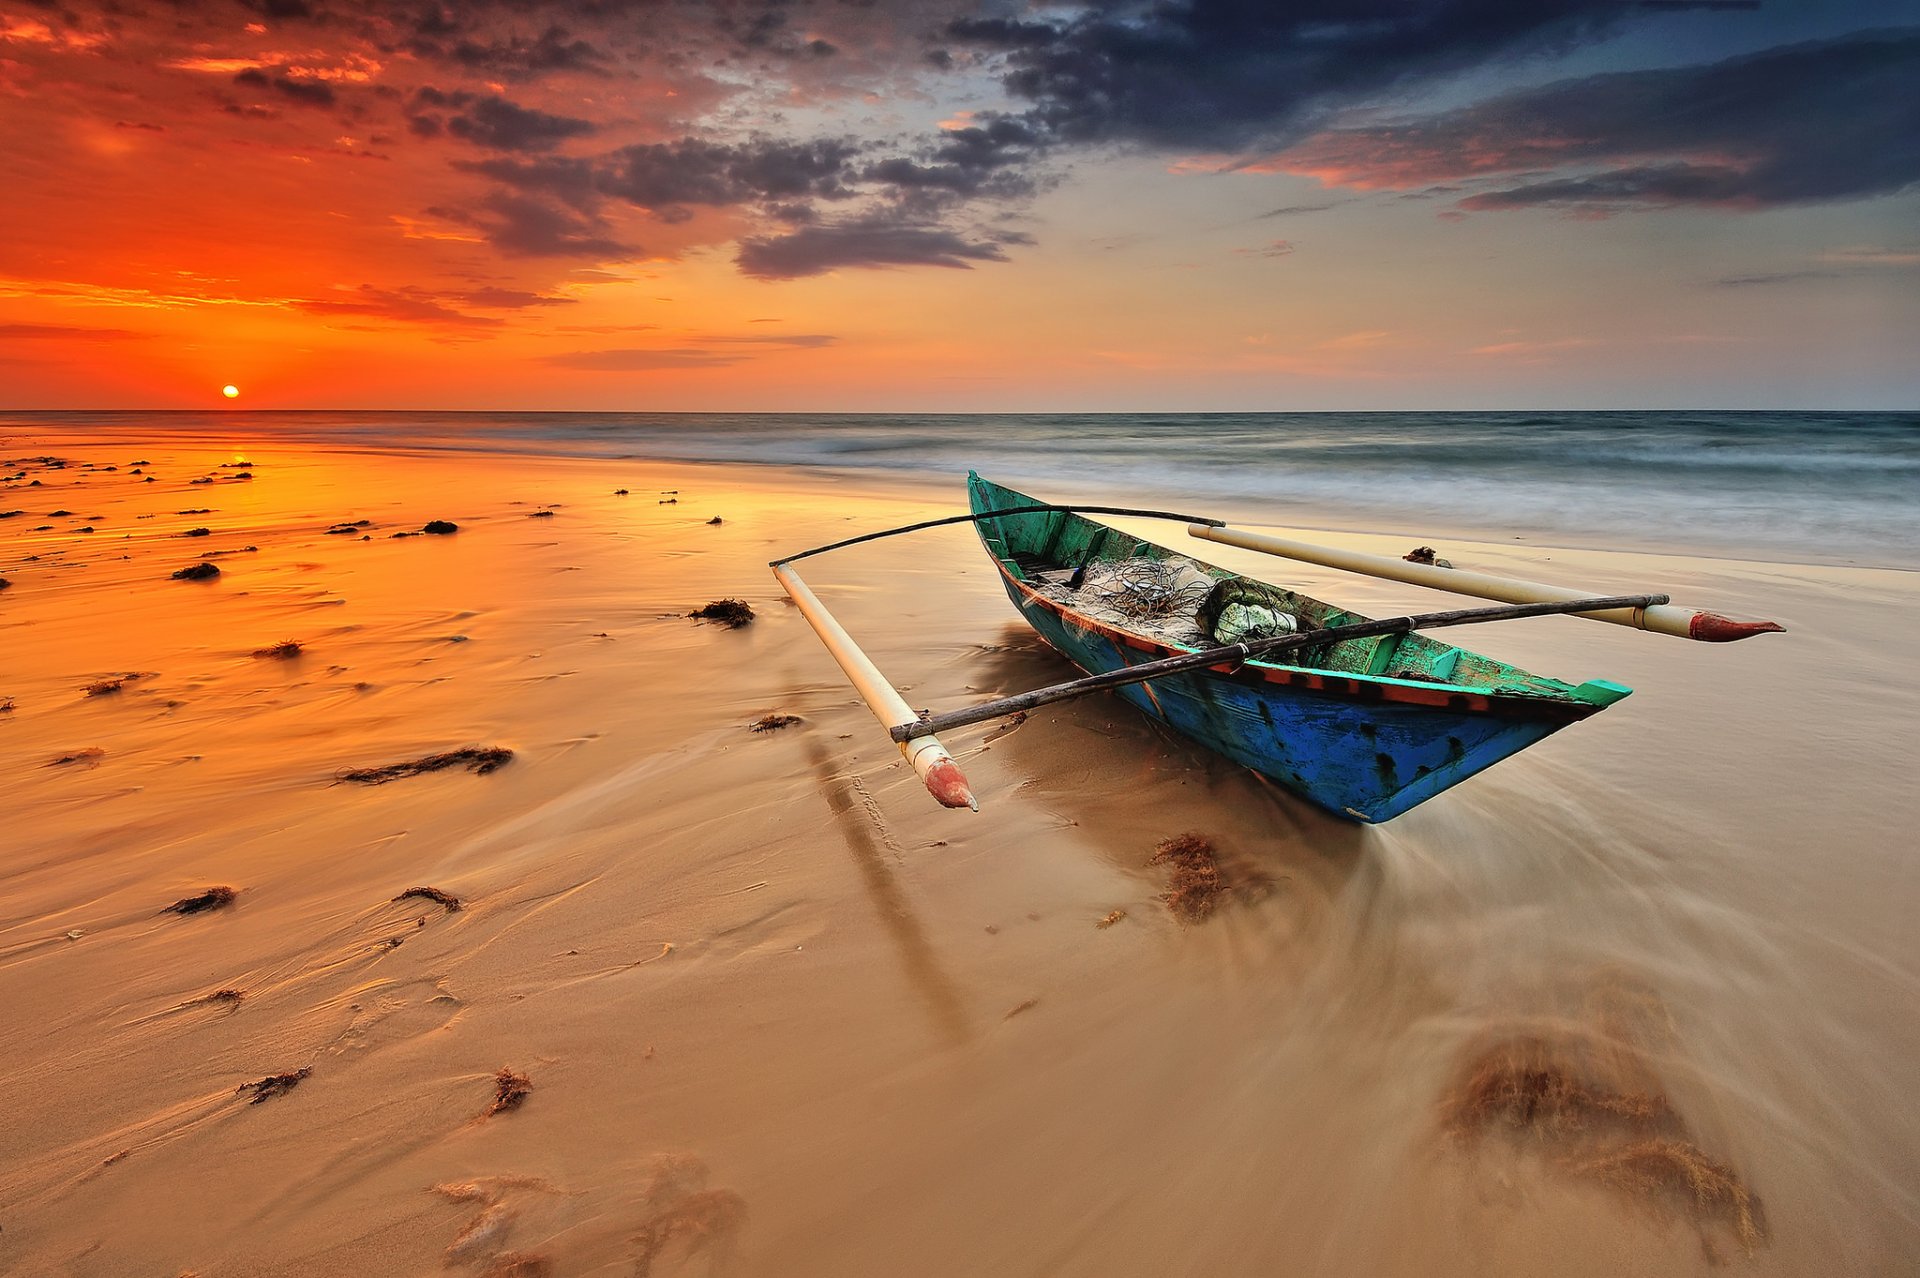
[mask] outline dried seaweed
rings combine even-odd
[[[774,713],[763,717],[750,725],[749,730],[758,733],[763,733],[781,729],[804,721],[798,716],[781,713]]]
[[[1763,1206],[1734,1169],[1707,1155],[1637,1055],[1609,1035],[1590,1043],[1552,1042],[1535,1033],[1504,1038],[1472,1054],[1443,1106],[1443,1126],[1457,1140],[1470,1145],[1494,1133],[1541,1148],[1556,1170],[1619,1190],[1645,1207],[1690,1218],[1710,1259],[1715,1258],[1712,1230],[1722,1226],[1749,1256],[1769,1236]]]
[[[425,524],[420,531],[425,534],[438,535],[452,534],[458,531],[458,527],[454,522],[443,520],[432,520]]]
[[[1172,866],[1168,891],[1163,896],[1173,914],[1184,922],[1197,923],[1211,917],[1218,905],[1218,899],[1227,889],[1212,843],[1198,833],[1185,833],[1165,840],[1157,846],[1149,864],[1166,864]]]
[[[725,522],[722,517],[716,516],[706,521],[709,526],[717,526],[721,525]]]
[[[634,1278],[649,1278],[654,1264],[671,1243],[683,1243],[687,1256],[712,1249],[712,1269],[720,1269],[735,1236],[746,1220],[746,1202],[739,1194],[727,1189],[708,1189],[689,1194],[648,1220],[633,1240],[636,1247],[633,1268]]]
[[[218,577],[221,571],[217,565],[203,561],[171,573],[172,580],[207,580]]]
[[[229,886],[213,886],[196,896],[184,898],[165,908],[162,912],[170,912],[184,916],[226,907],[236,899],[237,893]]]
[[[711,602],[691,612],[689,616],[695,619],[716,621],[730,628],[740,628],[751,623],[755,615],[752,609],[745,601],[735,598],[726,598]]]
[[[257,658],[268,658],[289,659],[300,655],[304,646],[298,641],[288,639],[267,647],[253,651],[252,655]]]
[[[62,766],[82,763],[93,765],[106,754],[103,748],[87,747],[56,757],[48,762],[47,767]]]
[[[496,1091],[494,1098],[485,1113],[486,1118],[518,1108],[532,1091],[530,1078],[503,1066],[495,1076]]]
[[[253,1092],[252,1104],[258,1104],[289,1091],[311,1075],[312,1067],[302,1067],[295,1071],[268,1076],[259,1080],[242,1084],[236,1089],[236,1093]]]
[[[1127,917],[1125,909],[1116,908],[1095,923],[1095,927],[1101,929],[1108,929]]]
[[[189,1001],[193,1005],[215,1004],[220,1003],[234,1005],[244,1000],[246,992],[238,988],[226,987],[211,992]]]
[[[425,899],[441,905],[447,913],[459,912],[462,908],[462,902],[458,897],[439,889],[428,886],[408,888],[391,900],[395,903],[409,899]]]
[[[1452,1091],[1446,1118],[1448,1128],[1461,1135],[1477,1135],[1490,1128],[1557,1138],[1625,1129],[1633,1132],[1678,1131],[1680,1121],[1664,1095],[1650,1091],[1627,1091],[1586,1079],[1565,1052],[1536,1037],[1523,1035],[1494,1045],[1480,1054]]]
[[[1700,1224],[1715,1223],[1727,1228],[1748,1256],[1770,1236],[1763,1206],[1734,1170],[1714,1160],[1689,1141],[1653,1138],[1612,1149],[1567,1166],[1573,1174],[1594,1179],[1645,1203],[1683,1212]],[[1712,1257],[1711,1247],[1704,1232],[1701,1239]]]
[[[337,780],[366,784],[382,784],[395,779],[461,766],[479,775],[491,773],[509,762],[513,756],[512,750],[502,747],[465,747],[398,763],[367,768],[346,770],[337,774]]]

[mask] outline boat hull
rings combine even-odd
[[[1494,695],[1474,690],[1253,662],[1161,677],[1115,690],[1123,699],[1182,734],[1290,789],[1338,816],[1364,823],[1393,818],[1627,693],[1613,685],[1583,685],[1607,689],[1597,701]],[[996,551],[988,521],[981,529],[1010,599],[1045,642],[1088,674],[1109,672],[1183,651],[1108,626],[1042,595],[1018,575],[1009,559]],[[973,493],[976,512],[1032,500],[974,477]]]

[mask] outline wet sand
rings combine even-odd
[[[1342,824],[1099,697],[952,735],[984,811],[947,813],[927,799],[764,568],[777,553],[958,509],[961,492],[815,471],[296,448],[257,439],[160,443],[9,439],[0,545],[0,757],[10,782],[0,863],[0,1003],[12,1028],[0,1064],[0,1272],[28,1274],[1476,1274],[1901,1274],[1920,1251],[1920,1119],[1910,1098],[1920,987],[1915,572],[1542,547],[1497,534],[1437,543],[1456,564],[1778,618],[1791,632],[1721,649],[1556,618],[1456,638],[1544,674],[1628,683],[1637,695],[1381,828]],[[945,709],[1066,674],[1012,612],[971,532],[957,528],[814,560],[806,576],[915,704]],[[1210,839],[1234,889],[1203,922],[1173,916],[1155,846],[1188,831]],[[1446,597],[1208,547],[1206,556],[1381,615]],[[467,747],[511,749],[506,766],[351,784],[340,774]],[[690,608],[733,595],[760,614],[740,631],[688,620]],[[1395,554],[1432,537],[1412,528],[1339,542]],[[220,885],[233,901],[183,914],[167,908]],[[531,1088],[498,1113],[504,1068]],[[210,553],[217,580],[172,579]],[[393,538],[443,518],[457,534]]]

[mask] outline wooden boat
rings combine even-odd
[[[1250,768],[1336,814],[1363,822],[1387,821],[1566,726],[1597,713],[1630,694],[1630,689],[1602,679],[1571,685],[1413,633],[1347,639],[1266,661],[1255,659],[1163,676],[1116,689],[1131,704],[1189,738]],[[1101,619],[1062,600],[1061,579],[1091,563],[1139,558],[1193,560],[1082,515],[1058,509],[989,517],[996,511],[1042,503],[971,473],[967,484],[976,527],[1014,604],[1048,644],[1081,669],[1093,675],[1199,650]],[[1307,631],[1345,625],[1367,619],[1296,592],[1268,586]],[[1217,580],[1237,577],[1226,569],[1197,564]]]
[[[1044,503],[969,473],[970,512],[858,535],[775,559],[772,573],[931,795],[946,808],[979,808],[970,784],[938,734],[1101,691],[1116,690],[1149,715],[1344,817],[1369,822],[1386,821],[1550,734],[1631,694],[1630,689],[1601,679],[1571,686],[1428,638],[1418,631],[1562,614],[1718,645],[1782,630],[1781,625],[1674,605],[1665,593],[1609,595],[1317,545],[1235,527],[1213,518],[1157,510]],[[796,570],[799,561],[867,542],[961,522],[974,523],[1015,605],[1053,647],[1088,674],[1078,679],[938,714],[913,710]],[[1368,620],[1306,596],[1213,567],[1085,517],[1099,513],[1180,521],[1191,536],[1295,560],[1490,600],[1504,604]]]

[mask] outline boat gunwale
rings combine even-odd
[[[1570,722],[1586,718],[1606,707],[1539,695],[1517,694],[1491,694],[1459,685],[1406,680],[1384,676],[1283,666],[1251,659],[1238,665],[1223,663],[1185,672],[1227,678],[1240,683],[1280,685],[1296,692],[1316,693],[1367,702],[1386,701],[1465,713],[1505,713],[1538,718],[1563,718]],[[996,568],[1028,600],[1079,630],[1090,632],[1123,646],[1159,657],[1188,655],[1201,649],[1177,648],[1110,626],[1047,597],[1014,575],[995,554]],[[1374,695],[1362,691],[1363,686],[1378,690]]]
[[[1190,672],[1229,679],[1244,684],[1279,685],[1297,693],[1315,693],[1349,700],[1394,703],[1465,713],[1487,713],[1572,722],[1583,720],[1606,707],[1573,697],[1541,693],[1493,693],[1459,684],[1407,680],[1385,675],[1319,670],[1262,661],[1256,658],[1238,664],[1222,663]],[[1118,645],[1158,657],[1188,655],[1201,649],[1177,647],[1107,624],[1047,596],[1012,571],[1007,559],[989,543],[985,525],[993,520],[976,521],[976,532],[1003,579],[1028,601],[1081,631],[1093,633]],[[1102,528],[1112,527],[1068,511],[1071,517]],[[972,478],[1006,493],[1013,491],[976,475]],[[1202,568],[1227,571],[1194,558]],[[1167,547],[1146,543],[1173,554]]]

